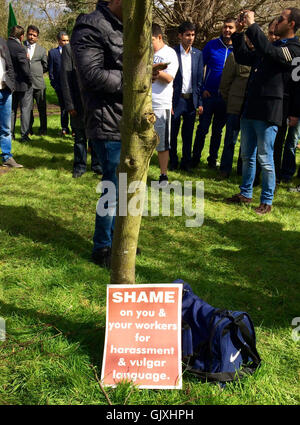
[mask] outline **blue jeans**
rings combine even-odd
[[[237,141],[240,128],[240,115],[236,114],[228,114],[227,117],[226,128],[226,132],[224,142],[224,146],[222,155],[221,159],[220,170],[223,172],[230,174],[232,170],[233,157],[235,145]]]
[[[111,191],[111,194],[108,193],[109,189],[104,189],[101,195],[99,202],[104,195],[112,195],[109,202],[105,202],[105,209],[106,215],[99,215],[98,202],[95,224],[95,230],[93,240],[94,244],[93,248],[93,252],[105,247],[111,247],[112,243],[114,226],[117,204],[118,196],[118,180],[116,171],[120,161],[121,143],[120,141],[113,141],[91,140],[91,146],[94,151],[103,170],[102,184],[106,182],[111,183],[115,191]]]
[[[8,89],[0,90],[0,142],[1,154],[3,161],[7,161],[8,159],[12,157],[11,150],[12,141],[11,136],[11,119],[12,97],[11,93]]]
[[[203,113],[200,117],[199,124],[196,133],[193,149],[193,163],[199,162],[204,145],[206,136],[209,130],[209,128],[213,118],[209,154],[207,160],[210,165],[215,165],[217,160],[222,134],[222,130],[226,122],[226,105],[221,96],[213,96],[203,99]]]
[[[285,180],[291,180],[296,170],[296,149],[298,142],[300,138],[300,118],[298,124],[293,127],[289,127],[288,133],[286,138],[282,162],[281,177]]]
[[[252,198],[253,186],[256,170],[256,155],[261,167],[262,179],[261,203],[272,205],[276,181],[275,177],[274,156],[274,144],[278,128],[277,126],[273,126],[264,121],[241,118],[241,152],[243,164],[242,183],[240,187],[242,195],[248,198]]]

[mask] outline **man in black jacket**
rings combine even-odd
[[[15,131],[15,125],[18,105],[20,104],[21,118],[21,142],[27,142],[31,140],[28,135],[30,131],[30,119],[33,101],[32,79],[30,69],[30,62],[27,56],[25,48],[22,43],[24,39],[24,30],[21,26],[17,25],[11,29],[10,36],[7,43],[10,53],[15,74],[16,86],[16,90],[13,94],[12,105],[12,134],[14,139]]]
[[[11,115],[12,93],[15,88],[15,82],[14,71],[6,41],[0,37],[0,143],[1,155],[3,162],[3,166],[19,168],[22,168],[22,165],[16,163],[11,153]]]
[[[62,93],[66,110],[70,115],[71,126],[74,132],[74,153],[73,178],[81,177],[86,171],[87,163],[87,140],[85,132],[84,117],[84,112],[81,97],[74,60],[70,44],[66,44],[62,49],[61,60],[60,78]],[[91,150],[92,163],[91,168],[97,174],[102,174],[102,170],[95,155],[94,150]]]
[[[121,139],[119,126],[122,114],[122,63],[123,43],[122,0],[112,0],[108,3],[99,1],[94,12],[79,17],[73,30],[71,41],[71,45],[75,60],[84,101],[86,133],[98,157],[103,169],[102,185],[109,186],[115,188],[107,193],[106,198],[113,194],[104,206],[101,197],[97,205],[93,252],[92,259],[95,263],[104,266],[109,265],[114,225],[114,219],[118,194],[118,184],[116,170],[120,160]],[[102,195],[103,199],[105,194],[106,190]]]
[[[262,171],[262,189],[259,207],[254,210],[259,215],[265,214],[271,211],[275,187],[275,176],[273,152],[275,139],[278,129],[282,122],[283,112],[283,100],[286,86],[292,83],[293,58],[300,56],[300,44],[295,34],[300,26],[300,10],[296,8],[288,8],[283,11],[276,24],[276,34],[281,38],[274,43],[270,43],[259,26],[255,23],[253,11],[244,11],[238,22],[237,32],[232,37],[235,58],[238,63],[252,66],[247,88],[241,122],[241,148],[243,163],[243,176],[240,191],[241,192],[226,200],[230,203],[250,203],[252,199],[253,184],[256,166],[256,152]],[[293,117],[297,117],[299,102],[292,101],[290,105],[289,113],[290,123],[294,122]],[[246,25],[248,26],[246,34],[255,47],[255,51],[250,53],[245,44],[243,30]]]

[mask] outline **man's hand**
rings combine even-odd
[[[208,98],[212,96],[211,95],[209,91],[205,90],[203,93],[202,97],[204,98]]]
[[[152,83],[156,81],[159,77],[160,76],[160,72],[168,67],[168,64],[166,63],[156,63],[158,64],[153,64],[152,69]]]
[[[299,118],[300,117],[296,117],[290,116],[288,118],[288,123],[289,127],[294,127],[298,124]]]
[[[68,111],[70,115],[70,116],[74,117],[77,116],[77,111],[75,110],[72,110]]]
[[[251,25],[255,23],[255,17],[254,19],[255,15],[254,12],[249,10],[246,10],[244,13],[244,20],[245,24],[249,27]]]
[[[199,106],[197,109],[197,113],[198,115],[202,115],[204,110],[203,107],[204,106]]]

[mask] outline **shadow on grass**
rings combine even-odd
[[[168,283],[180,278],[190,283],[197,294],[215,307],[247,311],[259,322],[271,327],[287,325],[292,319],[298,315],[299,297],[298,283],[299,279],[298,254],[300,236],[299,232],[283,231],[283,225],[272,222],[259,222],[255,223],[239,220],[234,220],[224,224],[208,218],[202,228],[192,230],[195,234],[190,238],[183,232],[177,232],[172,239],[166,230],[160,228],[155,231],[155,224],[142,230],[141,239],[147,241],[147,246],[158,246],[151,267],[138,260],[136,268],[139,281],[151,283]],[[205,244],[206,250],[201,250],[201,236],[207,238],[210,233],[213,237],[212,245],[217,247],[211,249]],[[157,245],[158,238],[166,244]],[[139,244],[143,251],[143,243]]]
[[[53,219],[46,219],[38,216],[35,210],[31,207],[26,206],[22,207],[6,206],[0,204],[0,229],[5,231],[14,236],[22,235],[30,239],[35,242],[40,242],[67,249],[74,251],[78,255],[86,259],[90,257],[91,247],[91,241],[83,238],[81,236],[74,232],[65,228],[63,220]],[[37,261],[36,255],[33,255],[32,261]],[[30,246],[28,252],[28,253],[32,252]]]
[[[0,300],[0,310],[2,315],[6,317],[14,317],[18,316],[22,318],[29,319],[37,323],[53,327],[53,334],[56,335],[59,330],[70,343],[80,343],[81,349],[84,353],[88,355],[92,364],[97,365],[101,370],[105,335],[105,328],[99,326],[96,321],[78,322],[68,320],[62,316],[49,314],[38,312],[33,309],[20,308],[13,304],[6,303]],[[21,338],[22,333],[18,332],[18,338]],[[44,341],[41,336],[40,345]],[[26,327],[23,333],[27,332]]]
[[[54,154],[52,158],[40,157],[35,155],[19,154],[15,156],[21,164],[27,169],[34,169],[45,168],[51,170],[60,170],[62,169],[66,171],[73,171],[73,159],[69,160],[60,154],[57,153],[55,156]]]

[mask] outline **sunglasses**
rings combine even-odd
[[[277,20],[277,22],[278,24],[284,21],[286,19],[282,16],[280,16]]]

